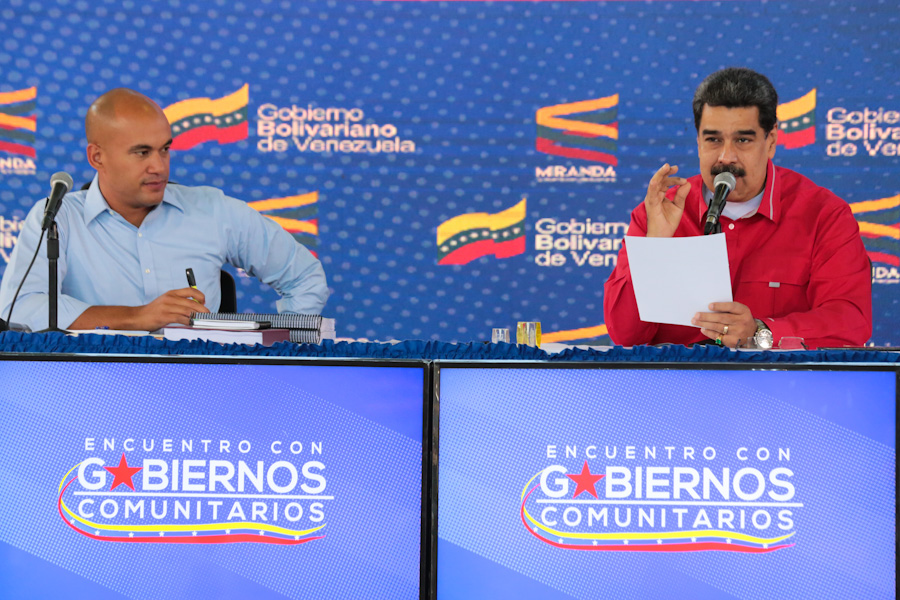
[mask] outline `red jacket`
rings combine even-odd
[[[754,317],[764,320],[773,332],[775,348],[783,336],[802,337],[810,348],[827,346],[862,345],[869,339],[872,329],[871,287],[871,267],[859,233],[859,227],[846,202],[796,172],[775,166],[769,161],[766,183],[760,208],[755,215],[734,221],[723,216],[720,221],[726,237],[734,301],[748,305]],[[605,284],[604,313],[610,336],[615,343],[623,345],[653,344],[666,342],[689,344],[707,339],[698,328],[642,322],[639,317],[624,244],[618,256],[617,266]],[[702,196],[703,183],[698,175],[689,180],[692,185],[675,237],[701,236],[707,208]],[[647,216],[643,202],[632,213],[628,236],[646,236]]]

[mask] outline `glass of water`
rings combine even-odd
[[[492,334],[491,341],[496,344],[501,342],[508,343],[510,342],[510,332],[508,328],[492,328]]]

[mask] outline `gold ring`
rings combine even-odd
[[[723,335],[727,335],[728,334],[729,326],[727,325],[725,325],[723,331]]]
[[[721,336],[720,336],[715,339],[715,343],[720,346],[722,345],[722,340]]]

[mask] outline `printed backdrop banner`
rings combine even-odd
[[[419,599],[423,432],[424,364],[389,367],[215,363],[79,362],[0,360],[0,585],[3,598],[167,599],[172,598],[342,598]]]
[[[518,320],[541,320],[547,341],[609,342],[603,318],[603,284],[612,270],[632,208],[643,199],[649,177],[666,161],[696,173],[696,137],[689,104],[696,86],[708,73],[726,66],[748,66],[766,74],[779,90],[781,134],[776,160],[836,192],[852,205],[873,265],[875,344],[898,343],[900,184],[898,180],[900,19],[891,0],[861,0],[857,3],[792,1],[502,2],[234,1],[8,0],[0,10],[0,271],[4,268],[27,210],[47,195],[50,174],[64,169],[80,184],[93,178],[85,156],[83,118],[90,103],[111,87],[131,87],[151,96],[167,111],[174,137],[171,180],[184,184],[217,186],[276,220],[322,259],[333,292],[325,313],[337,319],[339,336],[460,341],[488,339],[490,327],[513,327]],[[275,293],[249,277],[238,277],[240,311],[272,312]]]
[[[778,371],[659,369],[484,368],[441,365],[437,508],[437,600],[488,597],[494,599],[749,600],[838,598],[867,600],[895,598],[896,482],[896,371]]]

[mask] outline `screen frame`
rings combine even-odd
[[[434,529],[430,522],[430,462],[432,454],[431,439],[434,391],[432,362],[428,360],[405,359],[327,358],[214,355],[158,355],[124,354],[6,353],[0,352],[0,363],[19,362],[132,363],[167,364],[210,364],[312,366],[363,367],[420,369],[422,373],[422,435],[419,572],[419,600],[425,600],[428,596],[428,579],[430,571],[431,558],[428,552],[432,545],[428,538]]]
[[[432,529],[428,537],[429,547],[428,552],[431,562],[428,573],[428,600],[439,600],[437,594],[439,503],[440,438],[439,434],[440,418],[440,383],[442,370],[469,369],[551,369],[582,370],[586,369],[684,371],[812,371],[893,372],[895,376],[895,408],[900,402],[900,365],[889,363],[750,363],[646,362],[576,362],[500,361],[446,361],[436,360],[433,366],[433,380],[434,392],[431,441],[433,453],[431,460],[430,476],[431,502],[429,518]],[[894,479],[895,497],[897,488],[897,466],[895,461]],[[895,450],[897,443],[897,429],[895,421],[894,438]],[[896,503],[894,516],[896,525],[897,505]],[[900,419],[898,414],[895,419]]]

